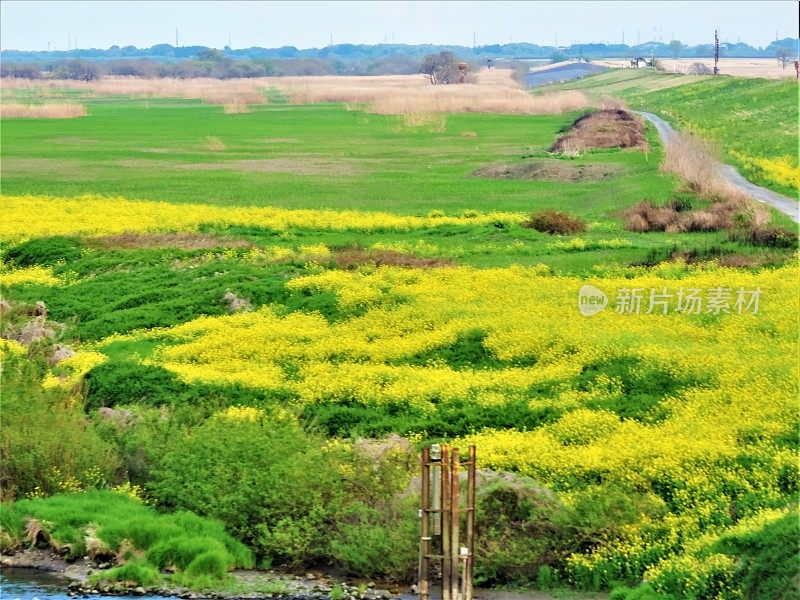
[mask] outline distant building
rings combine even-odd
[[[648,60],[642,57],[638,57],[631,60],[631,68],[644,68],[650,65]]]

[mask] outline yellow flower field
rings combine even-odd
[[[721,599],[735,567],[729,557],[704,553],[729,528],[778,518],[788,490],[798,484],[795,452],[772,441],[793,436],[797,423],[796,386],[798,371],[796,352],[798,267],[751,273],[733,269],[664,267],[632,276],[607,276],[592,282],[612,297],[615,289],[760,289],[759,312],[683,314],[624,314],[610,308],[589,318],[578,315],[577,298],[583,279],[551,275],[543,268],[412,270],[381,267],[358,272],[328,271],[292,280],[288,286],[297,293],[334,292],[346,317],[332,323],[315,313],[280,314],[269,308],[223,317],[203,317],[176,327],[128,336],[162,343],[146,361],[168,368],[186,381],[234,383],[293,394],[300,405],[341,402],[414,407],[425,412],[455,401],[489,407],[528,396],[531,406],[547,405],[563,413],[560,418],[534,430],[483,430],[456,441],[459,445],[476,444],[481,467],[521,472],[557,490],[565,502],[601,481],[648,493],[664,506],[664,518],[655,522],[648,517],[589,554],[573,554],[568,567],[576,581],[591,580],[594,573],[642,572],[659,589],[673,589],[676,577],[681,586],[718,586]],[[581,373],[591,366],[624,358],[632,359],[642,372],[654,371],[697,382],[661,401],[657,417],[625,418],[596,405],[624,395],[624,381],[601,375],[587,388],[576,385]],[[501,363],[489,368],[457,368],[435,359],[426,364],[408,363],[408,359],[454,343],[460,336],[476,329],[484,333],[483,344]],[[529,393],[542,384],[552,391],[546,400]],[[729,513],[732,502],[740,504],[740,522],[737,526]],[[230,418],[252,418],[245,409],[230,409]]]
[[[520,223],[526,216],[516,213],[494,212],[484,214],[471,212],[466,216],[457,217],[434,214],[427,216],[407,216],[388,213],[347,211],[242,207],[222,208],[205,204],[175,204],[86,195],[73,199],[42,196],[0,196],[4,217],[0,225],[0,240],[19,240],[42,236],[65,235],[108,235],[129,232],[161,232],[195,230],[203,224],[258,226],[279,231],[292,227],[332,231],[352,230],[359,231],[408,231],[414,229],[459,224]],[[36,219],[31,219],[32,214],[38,215]]]

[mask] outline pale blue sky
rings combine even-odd
[[[68,43],[83,48],[107,48],[113,44],[145,47],[160,43],[175,43],[175,27],[179,27],[180,45],[226,46],[229,34],[233,47],[294,45],[301,48],[326,46],[329,42],[374,44],[386,41],[409,44],[434,43],[472,45],[474,31],[477,44],[517,42],[524,41],[544,45],[577,43],[596,42],[619,43],[623,37],[628,44],[662,38],[665,42],[675,37],[690,45],[713,42],[713,28],[719,28],[722,40],[734,42],[739,39],[756,46],[765,46],[776,38],[798,36],[798,3],[793,1],[679,2],[638,1],[548,2],[413,2],[399,1],[373,2],[270,2],[240,1],[218,2],[34,1],[0,0],[0,43],[3,49],[42,50],[66,50]]]

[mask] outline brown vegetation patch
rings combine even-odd
[[[5,118],[21,118],[58,119],[82,117],[87,115],[85,107],[79,104],[42,104],[38,105],[15,103],[3,103],[0,106],[0,117]]]
[[[380,266],[391,266],[413,268],[438,268],[456,266],[452,260],[442,257],[422,257],[411,254],[393,251],[371,250],[355,247],[348,247],[335,250],[330,256],[324,257],[324,261],[334,265],[340,269],[353,270],[365,265]]]
[[[295,143],[299,143],[299,139],[295,138],[268,138],[260,141],[268,144],[276,143],[278,144],[283,143],[287,143],[291,144]]]
[[[585,165],[575,165],[563,160],[536,159],[512,164],[502,163],[489,165],[482,167],[470,174],[475,177],[484,177],[500,179],[520,179],[562,182],[599,181],[618,175],[622,170],[620,166],[599,164]]]
[[[0,163],[0,167],[3,177],[26,175],[37,175],[60,181],[85,180],[90,179],[94,176],[82,161],[75,159],[27,158],[4,157]]]
[[[691,210],[691,207],[680,201],[674,200],[664,206],[659,206],[649,201],[643,201],[624,212],[625,226],[629,231],[640,232],[665,232],[676,233],[694,231],[712,231],[727,230],[733,227],[735,214],[746,209],[746,205],[735,202],[717,202],[703,210]]]
[[[720,165],[715,148],[710,144],[701,139],[688,134],[681,133],[672,137],[666,144],[666,155],[662,168],[676,174],[684,180],[689,191],[713,200],[729,200],[741,203],[749,201],[749,197],[742,191],[720,177]]]
[[[522,227],[531,228],[543,233],[563,235],[569,235],[579,233],[586,230],[586,224],[580,219],[566,213],[552,210],[546,210],[533,213],[528,221],[522,223]]]
[[[273,173],[287,173],[301,175],[324,175],[328,176],[349,175],[360,175],[363,171],[355,161],[339,161],[308,158],[282,158],[278,159],[254,159],[232,160],[223,162],[201,163],[188,163],[179,165],[179,168],[189,170],[228,170],[248,172]]]
[[[617,108],[597,111],[583,115],[574,122],[567,133],[555,141],[550,151],[557,152],[605,148],[635,148],[647,151],[648,146],[644,134],[644,125],[642,121],[627,110]]]
[[[233,248],[252,247],[251,243],[245,240],[222,237],[214,234],[186,232],[176,233],[136,233],[130,232],[120,234],[87,239],[85,243],[88,247],[98,249],[128,249],[151,248],[180,248],[188,250],[224,248]]]
[[[217,152],[224,151],[226,148],[225,144],[216,136],[207,136],[206,141],[205,148],[213,152]]]
[[[55,144],[74,145],[95,145],[100,144],[100,140],[96,139],[80,137],[76,136],[64,136],[62,137],[51,138],[50,142]]]
[[[637,232],[649,232],[653,231],[677,233],[695,231],[729,231],[729,239],[752,245],[780,248],[796,248],[798,243],[798,233],[782,227],[769,224],[769,215],[763,207],[747,199],[730,198],[725,200],[714,202],[707,208],[699,210],[693,210],[682,201],[675,200],[664,206],[658,206],[648,201],[641,202],[626,211],[624,215],[626,229]]]

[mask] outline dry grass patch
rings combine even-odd
[[[644,134],[645,128],[643,122],[629,111],[619,108],[615,109],[606,109],[583,115],[574,122],[567,133],[556,140],[550,150],[552,152],[569,152],[599,148],[635,148],[646,151],[648,147]]]
[[[199,99],[206,103],[224,105],[229,104],[250,105],[267,103],[262,90],[267,84],[267,78],[250,78],[222,80],[211,78],[175,79],[167,78],[107,77],[90,82],[66,80],[52,81],[36,81],[7,78],[3,81],[4,93],[10,93],[15,89],[31,89],[46,97],[64,97],[67,92],[79,92],[81,97],[118,96],[149,98],[174,98]]]
[[[584,93],[576,91],[569,91],[533,96],[513,80],[508,70],[481,71],[473,83],[445,85],[431,85],[425,75],[363,77],[294,77],[273,79],[269,83],[289,98],[292,103],[337,102],[366,106],[368,112],[380,114],[407,115],[427,115],[435,113],[460,112],[480,112],[514,114],[551,114],[590,107],[594,104]]]
[[[329,160],[297,157],[297,158],[263,159],[252,159],[232,160],[221,162],[193,163],[184,163],[177,165],[169,165],[177,168],[194,171],[219,170],[228,170],[244,172],[267,173],[283,173],[299,175],[336,176],[350,176],[359,175],[364,172],[359,160]]]
[[[223,108],[224,114],[242,114],[250,112],[249,106],[245,103],[237,100],[233,100],[235,101],[225,103]]]
[[[207,136],[205,145],[207,149],[213,152],[220,152],[225,150],[226,148],[225,144],[216,136]]]
[[[478,169],[471,174],[474,177],[483,177],[499,179],[516,179],[561,182],[599,181],[618,175],[622,170],[621,166],[608,164],[577,165],[561,160],[534,159],[512,164],[506,163],[491,164]]]
[[[87,115],[84,105],[71,103],[59,104],[43,104],[39,105],[15,103],[0,103],[0,117],[5,118],[53,119],[62,119],[83,117]]]
[[[478,137],[478,133],[471,131],[465,131],[461,133],[461,136],[465,138],[473,139]]]
[[[334,250],[332,254],[321,258],[320,261],[328,263],[342,269],[353,270],[365,265],[376,266],[390,266],[410,268],[439,268],[456,266],[452,260],[442,257],[421,257],[411,254],[393,251],[375,250],[369,250],[358,247],[347,247]]]
[[[533,213],[528,221],[521,223],[523,227],[535,229],[536,231],[556,235],[569,235],[583,232],[587,229],[585,222],[578,218],[563,212],[551,210],[546,210]]]
[[[245,240],[224,237],[213,234],[193,233],[189,232],[173,233],[153,233],[149,234],[128,232],[121,234],[91,238],[85,241],[86,246],[96,249],[130,249],[153,248],[178,248],[189,250],[224,248],[241,248],[252,247],[251,243]]]
[[[750,201],[745,193],[721,178],[719,172],[721,165],[714,147],[707,142],[690,134],[680,133],[670,138],[666,145],[666,155],[662,168],[678,175],[686,182],[689,191],[713,200],[730,199],[740,202]]]
[[[79,159],[67,159],[4,157],[0,163],[0,171],[3,177],[24,176],[38,176],[60,181],[85,181],[99,178],[98,170],[94,167],[89,167]]]

